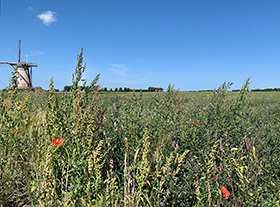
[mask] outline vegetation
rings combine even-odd
[[[141,93],[133,93],[129,96],[125,93],[106,92],[111,96],[99,95],[98,76],[92,81],[90,87],[83,92],[78,84],[82,79],[84,69],[81,49],[72,84],[70,93],[54,93],[54,80],[51,77],[48,92],[24,94],[17,90],[14,70],[11,80],[11,89],[8,93],[0,92],[0,206],[140,206],[279,206],[280,188],[280,157],[279,153],[280,147],[280,120],[279,99],[267,99],[253,98],[253,93],[249,92],[249,77],[239,92],[229,99],[231,92],[227,92],[232,83],[225,83],[212,92],[199,93],[200,97],[191,97],[187,91],[182,98],[170,83],[166,93],[149,93],[149,98]]]

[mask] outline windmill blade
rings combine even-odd
[[[29,85],[31,84],[19,73],[18,73],[21,78]]]
[[[32,79],[32,67],[30,67],[30,80],[31,88],[33,84],[31,83],[33,82]]]
[[[27,76],[29,80],[29,82],[28,82],[24,79],[26,83],[30,86],[31,86],[31,83],[29,71],[29,67],[27,65],[24,69],[24,71]]]

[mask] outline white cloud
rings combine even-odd
[[[38,15],[37,14],[37,18],[38,18],[43,21],[44,24],[47,25],[48,25],[56,21],[57,21],[56,16],[55,18],[56,12],[48,11],[43,13],[42,13]]]
[[[26,54],[26,55],[31,56],[38,56],[45,55],[45,52],[41,51],[32,51],[32,53],[30,54]],[[25,55],[24,55],[24,56],[25,56]]]
[[[124,64],[116,64],[110,63],[111,67],[118,67],[122,68],[126,65]]]
[[[124,66],[126,65],[124,64],[112,64],[111,62],[110,66],[114,68],[112,68],[106,69],[109,71],[115,73],[115,74],[124,76],[127,75],[127,74],[130,70]]]
[[[29,5],[28,10],[33,11],[34,11],[34,8],[30,6]]]

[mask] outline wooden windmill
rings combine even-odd
[[[0,62],[0,64],[8,64],[12,66],[14,69],[16,66],[18,74],[17,76],[18,86],[19,89],[32,89],[32,68],[34,67],[38,67],[38,65],[33,63],[29,63],[21,61],[20,62],[21,48],[21,40],[19,40],[19,50],[18,63],[4,62]]]

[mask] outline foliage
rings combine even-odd
[[[235,98],[228,99],[228,90],[233,83],[222,84],[218,89],[203,97],[181,97],[178,91],[170,83],[166,93],[154,93],[149,97],[134,92],[128,97],[118,95],[105,97],[98,95],[100,86],[96,85],[100,74],[93,80],[89,89],[82,92],[78,84],[84,71],[81,51],[73,78],[71,94],[58,95],[54,90],[54,80],[50,78],[48,96],[40,93],[18,94],[17,87],[13,87],[5,99],[2,90],[0,96],[0,206],[154,206],[274,206],[279,205],[280,188],[279,167],[280,156],[279,121],[279,99],[253,99],[249,87],[249,78]],[[226,187],[230,194],[227,200],[223,195],[221,187]]]

